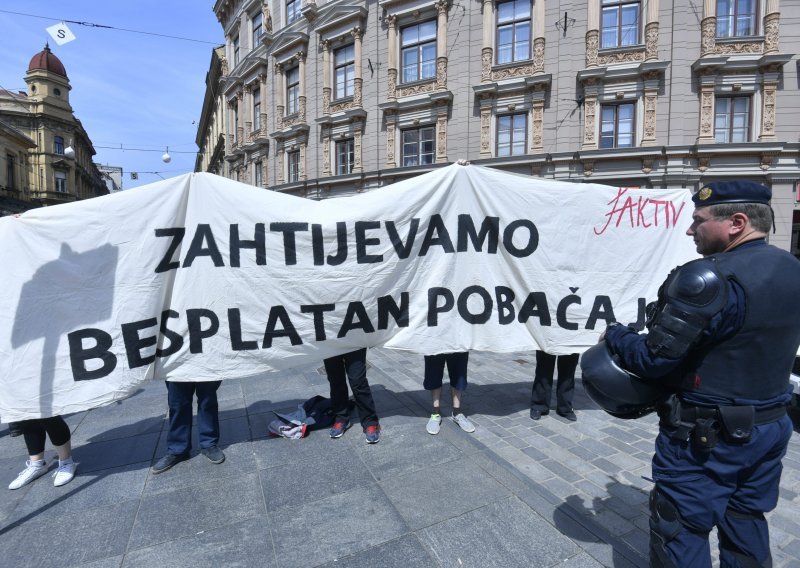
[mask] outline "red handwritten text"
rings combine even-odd
[[[627,195],[628,188],[618,188],[618,194],[608,203],[611,207],[605,214],[606,220],[604,225],[599,229],[595,226],[594,231],[596,235],[602,235],[609,226],[619,227],[623,222],[626,226],[643,228],[658,227],[671,228],[675,226],[682,212],[685,203],[681,202],[677,209],[673,201],[653,199],[641,196],[633,197]]]

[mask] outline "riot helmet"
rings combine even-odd
[[[587,395],[606,412],[618,418],[627,419],[639,418],[655,411],[658,403],[671,394],[671,390],[659,382],[646,380],[626,371],[620,366],[618,357],[610,352],[604,340],[586,350],[581,359],[582,382]]]

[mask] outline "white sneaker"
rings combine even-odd
[[[432,414],[426,426],[426,430],[429,434],[434,435],[438,434],[440,430],[441,419],[441,415],[437,414]]]
[[[475,427],[471,421],[462,413],[453,416],[452,419],[462,430],[466,432],[471,433],[475,431]]]
[[[76,471],[79,464],[75,461],[65,464],[59,463],[59,467],[53,474],[54,480],[53,484],[57,487],[62,486],[70,482],[74,477]]]
[[[47,468],[46,463],[42,462],[41,464],[32,464],[30,460],[26,460],[26,468],[18,475],[16,479],[9,484],[8,489],[13,490],[18,489],[33,481],[47,472]]]

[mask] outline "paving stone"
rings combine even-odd
[[[518,499],[510,498],[448,520],[420,531],[420,537],[433,551],[438,561],[445,566],[515,567],[550,566],[579,552],[578,547]],[[479,541],[481,546],[474,546]]]
[[[214,529],[206,530],[181,538],[153,546],[134,550],[127,554],[122,565],[125,568],[149,568],[159,566],[168,566],[172,568],[194,568],[228,566],[257,566],[267,568],[275,567],[274,557],[268,524],[265,518],[257,518]]]
[[[318,568],[429,568],[436,565],[436,561],[422,545],[415,535],[406,535],[396,540],[379,545],[344,558],[339,558]]]
[[[350,556],[359,552],[396,539],[408,533],[408,527],[387,497],[378,486],[373,484],[297,507],[281,509],[274,519],[272,534],[278,566],[315,566],[332,561],[337,558]]]
[[[439,465],[402,476],[389,479],[379,484],[412,530],[417,530],[456,516],[498,500],[508,498],[509,491],[489,476],[467,457],[458,460]]]
[[[257,474],[253,473],[241,478],[229,478],[224,484],[213,481],[200,485],[192,485],[178,490],[145,496],[140,501],[137,519],[130,536],[129,548],[133,550],[147,547],[250,519],[267,515]]]

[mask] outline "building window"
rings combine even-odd
[[[516,114],[498,116],[497,121],[498,126],[497,131],[497,156],[503,156],[520,155],[525,154],[527,119],[527,113],[518,113]]]
[[[63,193],[67,193],[67,173],[59,171],[55,171],[55,188],[56,192]]]
[[[299,110],[299,90],[300,84],[299,67],[295,67],[287,71],[286,76],[286,115],[296,114]]]
[[[300,161],[300,154],[299,150],[287,152],[288,181],[290,183],[299,181]]]
[[[253,110],[253,131],[259,131],[261,128],[261,122],[260,111],[261,107],[260,94],[260,88],[256,88],[252,90]]]
[[[601,119],[600,148],[620,148],[633,147],[635,138],[634,132],[635,122],[635,103],[625,103],[614,105],[603,105],[601,109]]]
[[[345,175],[351,173],[353,169],[354,157],[354,139],[346,139],[348,140],[336,141],[336,175]]]
[[[232,129],[233,127],[233,133],[234,143],[238,143],[239,139],[238,132],[239,116],[238,109],[238,105],[234,107],[234,119]]]
[[[252,25],[252,46],[254,50],[258,46],[263,32],[263,12],[259,12],[251,19]]]
[[[641,4],[640,0],[602,0],[602,31],[601,48],[611,48],[635,45],[639,44],[639,35]]]
[[[262,161],[258,161],[254,163],[254,185],[258,187],[262,187]]]
[[[531,13],[531,5],[530,0],[513,0],[499,3],[497,7],[497,64],[503,64],[530,59]]]
[[[354,73],[355,69],[354,62],[354,45],[350,45],[336,50],[334,54],[335,78],[335,99],[354,96]]]
[[[402,62],[402,82],[406,83],[425,79],[436,78],[436,35],[437,31],[435,20],[406,27],[401,30]]]
[[[54,154],[64,155],[64,141],[63,137],[59,136],[54,136]]]
[[[15,174],[15,157],[11,154],[7,154],[6,159],[7,168],[6,181],[6,187],[9,189],[15,189],[16,185]]]
[[[301,0],[287,0],[286,6],[287,16],[287,25],[297,20],[301,15]]]
[[[432,164],[434,160],[435,144],[435,128],[431,126],[421,128],[405,130],[402,133],[402,163],[404,167]]]
[[[741,37],[752,36],[756,34],[757,10],[757,0],[717,0],[717,9],[716,13],[717,19],[716,35],[718,38]]]
[[[233,41],[233,61],[234,67],[239,64],[240,50],[240,40],[238,34]]]
[[[715,102],[715,142],[720,143],[727,143],[748,142],[750,138],[750,106],[751,98],[741,96],[739,97],[716,97]]]

